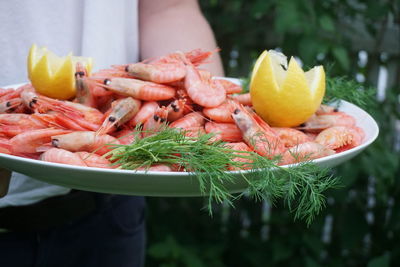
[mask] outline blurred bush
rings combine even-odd
[[[256,203],[244,199],[236,202],[234,209],[223,205],[215,207],[214,217],[210,217],[203,209],[203,198],[148,198],[148,249],[147,266],[351,266],[395,266],[400,264],[400,247],[397,243],[400,238],[400,43],[399,1],[369,0],[331,0],[319,1],[297,0],[233,0],[229,1],[209,0],[200,2],[204,12],[216,34],[227,76],[236,77],[248,77],[256,58],[264,49],[280,49],[287,55],[294,55],[301,59],[305,67],[322,64],[328,68],[331,77],[344,75],[356,80],[363,86],[376,86],[376,105],[368,110],[378,122],[381,130],[378,140],[359,156],[335,169],[336,175],[341,177],[343,187],[327,193],[327,206],[310,227],[303,222],[293,221],[293,216],[282,203]]]

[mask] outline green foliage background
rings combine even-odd
[[[378,140],[359,156],[335,169],[336,175],[341,177],[343,187],[326,193],[328,205],[309,228],[303,221],[294,221],[294,217],[281,202],[272,206],[268,203],[257,203],[244,199],[236,202],[234,209],[222,205],[216,206],[213,218],[203,209],[205,200],[201,198],[148,198],[148,253],[146,266],[352,266],[398,266],[400,262],[400,158],[400,109],[399,105],[400,83],[399,36],[392,34],[391,29],[400,26],[399,1],[367,0],[363,1],[327,0],[323,1],[291,0],[233,0],[229,1],[209,0],[199,2],[217,37],[227,76],[234,77],[248,77],[255,60],[263,50],[279,47],[286,55],[299,56],[306,67],[321,64],[328,68],[330,77],[346,75],[351,78],[360,77],[362,86],[376,86],[378,66],[386,66],[389,71],[389,81],[385,99],[381,98],[368,110],[378,122],[381,130]],[[361,49],[368,54],[368,63],[363,65],[358,56]]]

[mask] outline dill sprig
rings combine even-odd
[[[375,91],[372,87],[367,87],[362,85],[354,80],[343,77],[326,77],[326,92],[323,101],[325,103],[330,103],[335,102],[339,100],[345,100],[350,102],[364,109],[369,109],[374,106],[376,102],[374,97]]]
[[[323,168],[310,161],[306,161],[296,164],[296,166],[288,167],[278,166],[272,161],[256,154],[253,158],[252,180],[248,180],[249,189],[244,194],[248,195],[256,200],[265,200],[273,203],[279,198],[283,198],[290,211],[295,213],[295,219],[305,219],[308,225],[312,222],[315,217],[325,206],[325,197],[322,193],[329,189],[339,187],[339,181],[337,177],[333,177],[331,170],[328,168]]]
[[[270,159],[262,157],[256,153],[247,151],[238,151],[230,148],[222,141],[211,142],[212,134],[201,135],[196,138],[185,136],[185,132],[167,127],[152,135],[140,139],[140,131],[135,132],[135,141],[128,145],[115,145],[113,150],[106,154],[116,164],[122,169],[135,169],[139,167],[149,167],[155,164],[164,164],[178,167],[189,173],[192,178],[196,178],[199,184],[201,194],[208,197],[207,210],[212,214],[213,201],[219,203],[226,202],[233,206],[233,200],[244,195],[235,196],[230,193],[227,185],[234,183],[238,176],[232,172],[227,171],[228,166],[241,170],[247,169],[240,173],[239,177],[243,178],[247,183],[248,187],[245,194],[257,200],[267,200],[273,203],[278,199],[283,199],[291,211],[295,213],[295,219],[305,219],[308,225],[325,205],[325,198],[322,192],[337,185],[337,180],[332,177],[328,169],[323,169],[310,162],[301,163],[294,167],[282,167],[277,165],[277,159]],[[250,160],[245,162],[234,161],[235,157]]]

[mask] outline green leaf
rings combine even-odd
[[[322,29],[328,32],[334,32],[335,30],[335,25],[332,19],[329,15],[324,15],[319,18],[319,23]]]
[[[349,57],[347,51],[347,50],[342,47],[334,47],[332,50],[332,52],[335,58],[339,63],[341,67],[347,71],[350,69],[350,64]]]
[[[390,254],[388,253],[386,253],[381,256],[377,257],[376,257],[369,261],[367,266],[370,267],[389,267],[390,265]]]
[[[318,267],[320,266],[315,260],[310,257],[306,257],[306,267]]]
[[[298,9],[295,1],[281,0],[283,1],[278,1],[277,5],[275,21],[275,29],[278,33],[282,33],[291,32],[294,30],[299,28],[299,22],[301,25],[301,20],[299,16]]]
[[[173,237],[169,235],[163,242],[156,243],[151,246],[148,250],[148,254],[153,257],[155,258],[162,259],[168,258],[172,256],[174,259],[177,254],[176,251],[179,251],[178,245]]]
[[[302,59],[305,66],[312,66],[315,61],[316,57],[316,56],[320,51],[320,45],[316,40],[312,38],[305,37],[301,39],[299,43],[299,47],[301,58]]]
[[[326,83],[326,92],[324,98],[324,103],[333,102],[339,100],[345,100],[350,102],[364,109],[368,110],[376,105],[374,95],[376,90],[371,87],[365,87],[357,82],[346,77],[329,77],[327,74]]]
[[[293,251],[287,249],[287,245],[285,242],[285,244],[281,242],[276,241],[276,242],[273,247],[273,251],[272,255],[273,261],[277,263],[278,262],[291,258]]]

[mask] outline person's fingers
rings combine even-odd
[[[10,171],[6,169],[0,168],[0,198],[5,196],[7,194],[11,177],[11,171]]]

